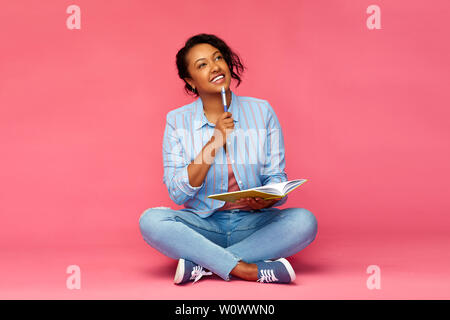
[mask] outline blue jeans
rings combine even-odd
[[[265,260],[291,256],[308,246],[315,238],[317,231],[317,220],[311,212],[302,208],[288,208],[284,209],[272,208],[265,208],[258,211],[243,211],[238,209],[225,211],[218,211],[206,218],[201,218],[196,214],[188,211],[159,207],[145,210],[139,220],[140,229],[144,239],[149,245],[170,258],[189,260],[208,269],[227,281],[230,279],[229,273],[237,264],[241,260],[248,263]]]

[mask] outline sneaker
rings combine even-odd
[[[207,275],[212,275],[212,272],[208,272],[204,270],[202,266],[196,264],[188,260],[183,259],[179,259],[174,279],[174,284],[180,284],[185,283],[193,279],[195,284],[202,276]]]
[[[261,262],[257,262],[258,270],[258,278],[257,282],[276,283],[289,283],[295,280],[296,275],[292,267],[288,261],[284,258],[281,258],[274,261],[268,260]]]

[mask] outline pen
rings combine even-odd
[[[222,86],[221,92],[223,105],[224,107],[224,112],[227,112],[226,96],[225,92],[225,88]]]

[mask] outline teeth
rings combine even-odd
[[[225,76],[221,75],[217,77],[212,80],[212,82],[214,82],[224,77]]]

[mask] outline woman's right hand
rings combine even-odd
[[[234,123],[231,112],[225,112],[220,115],[215,124],[215,128],[213,136],[214,136],[214,143],[221,147],[225,145],[227,137],[234,128]]]

